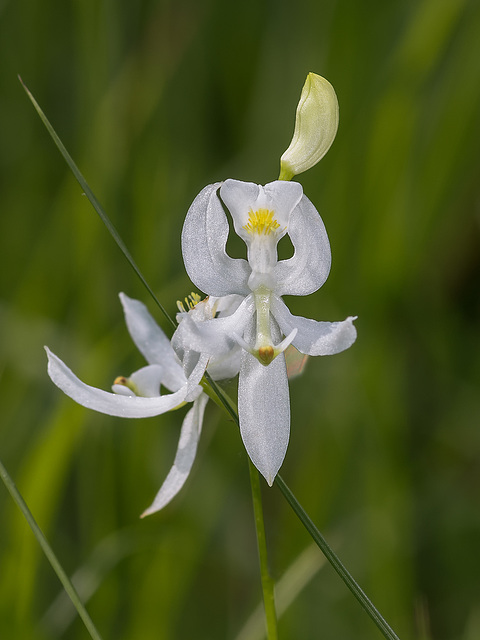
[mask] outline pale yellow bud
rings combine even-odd
[[[333,142],[338,128],[339,110],[337,98],[333,87],[325,78],[313,73],[308,73],[297,108],[294,134],[290,145],[281,158],[280,180],[289,180],[295,175],[302,173],[316,164],[326,153]]]

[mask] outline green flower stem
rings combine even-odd
[[[34,107],[47,130],[91,204],[107,228],[112,237],[143,284],[161,311],[174,329],[176,329],[176,323],[158,299],[146,280],[129,251],[112,222],[104,211],[93,192],[82,174],[39,105],[32,94],[24,83],[20,76],[18,77],[27,95]]]
[[[317,528],[280,475],[277,475],[274,483],[280,490],[317,545],[340,577],[354,596],[382,633],[389,640],[399,640],[398,636],[388,624],[343,564]]]
[[[277,619],[275,607],[274,584],[269,572],[266,540],[259,474],[253,463],[249,460],[249,468],[253,502],[255,521],[260,567],[267,634],[267,640],[277,640],[278,636],[277,629]]]
[[[71,581],[65,572],[30,510],[9,474],[0,460],[0,475],[7,489],[15,502],[22,512],[38,542],[59,579],[93,640],[102,640],[100,635],[95,626]]]

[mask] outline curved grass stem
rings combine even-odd
[[[25,518],[44,553],[58,577],[93,640],[102,640],[100,635],[95,626],[70,579],[64,570],[41,529],[12,479],[1,461],[0,462],[0,475],[6,487],[14,501],[17,505]]]

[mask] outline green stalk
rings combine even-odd
[[[322,535],[296,498],[280,475],[277,475],[274,483],[280,490],[314,541],[321,550],[334,569],[363,608],[387,640],[399,640],[399,638],[370,600],[346,568]]]
[[[53,568],[93,640],[102,640],[102,639],[79,596],[75,588],[60,563],[48,542],[45,536],[12,479],[1,461],[0,462],[0,475],[7,489],[15,502],[22,512],[45,555]]]
[[[260,484],[258,471],[249,458],[249,468],[253,502],[260,567],[267,634],[267,640],[278,640],[277,625],[277,619],[275,606],[274,583],[269,572],[266,540]]]
[[[47,130],[69,167],[80,186],[123,254],[161,311],[175,330],[176,328],[176,323],[158,299],[146,280],[115,227],[105,212],[82,174],[55,131],[48,119],[30,91],[24,83],[20,76],[18,77],[27,95],[34,107]]]

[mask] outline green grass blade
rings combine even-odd
[[[41,108],[28,88],[24,83],[20,76],[18,76],[21,83],[26,93],[51,137],[64,158],[73,174],[87,197],[104,224],[129,263],[151,296],[173,328],[176,328],[176,323],[158,299],[146,280],[126,246],[115,227],[103,209],[87,182],[70,155]]]
[[[75,588],[67,575],[26,503],[6,469],[0,460],[0,475],[5,485],[11,496],[21,511],[44,553],[58,577],[93,640],[102,640],[102,639],[80,598]]]
[[[391,640],[399,640],[399,638],[370,600],[343,564],[317,528],[280,475],[276,475],[275,484],[280,490],[317,545],[340,577],[357,600],[376,625],[386,639]]]

